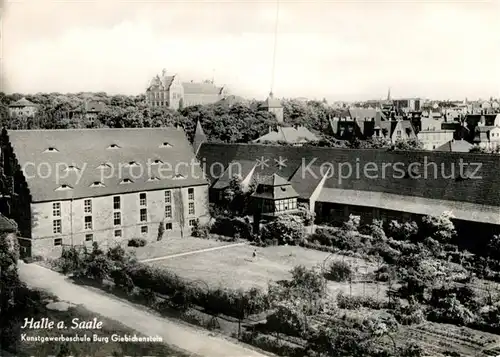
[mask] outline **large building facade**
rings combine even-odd
[[[227,94],[226,88],[216,86],[213,81],[195,82],[182,82],[180,78],[177,74],[173,75],[168,75],[164,69],[162,74],[154,77],[146,90],[146,102],[153,107],[164,107],[172,109],[177,109],[197,105],[213,104],[225,98]]]
[[[102,245],[124,243],[133,238],[144,238],[149,241],[154,241],[172,236],[188,236],[197,219],[204,220],[208,218],[208,187],[202,171],[196,163],[193,151],[182,129],[170,128],[155,128],[151,129],[107,129],[4,131],[2,135],[3,192],[2,213],[18,222],[22,249],[26,255],[39,255],[60,254],[63,246],[83,246],[98,242]]]

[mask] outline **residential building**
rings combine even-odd
[[[164,236],[181,236],[190,234],[190,226],[195,224],[196,219],[205,220],[208,216],[207,198],[208,187],[201,168],[196,163],[192,147],[188,141],[183,130],[172,128],[142,128],[135,129],[21,130],[3,131],[1,137],[3,197],[2,207],[6,216],[15,220],[19,226],[21,246],[32,255],[60,254],[63,246],[75,246],[89,245],[95,242],[105,245],[117,243],[126,244],[128,239],[142,237],[150,241],[161,239],[160,232],[164,229]]]
[[[106,106],[102,101],[98,101],[90,100],[91,101],[86,101],[79,107],[70,111],[68,114],[68,118],[71,119],[75,118],[84,119],[92,123],[97,120],[99,114],[105,110]]]
[[[284,112],[283,107],[280,100],[275,98],[272,92],[271,91],[268,97],[260,107],[260,109],[270,112],[274,114],[278,123],[282,123],[284,120]]]
[[[269,126],[269,132],[266,134],[253,141],[255,143],[272,143],[279,144],[302,145],[306,143],[315,142],[319,141],[319,138],[305,127],[301,125],[297,125],[290,127],[286,127],[279,125],[275,126]]]
[[[375,132],[375,136],[383,137],[389,140],[393,143],[399,140],[403,140],[416,139],[417,137],[415,129],[411,121],[409,120],[391,120],[389,121],[383,121],[379,124],[380,129],[376,128]]]
[[[153,107],[164,107],[172,109],[177,109],[197,105],[212,104],[218,102],[226,96],[227,90],[223,87],[216,86],[213,81],[195,82],[182,82],[180,78],[177,74],[171,75],[167,75],[166,70],[163,70],[162,75],[155,76],[150,82],[150,84],[146,90],[146,102]]]
[[[417,98],[402,98],[400,99],[391,99],[391,100],[393,104],[396,109],[400,109],[406,112],[419,111],[421,110],[421,99]]]
[[[11,117],[15,117],[19,116],[28,117],[33,117],[36,113],[38,110],[39,106],[23,97],[19,100],[15,102],[10,104],[8,109],[10,118]]]
[[[428,128],[428,129],[420,131],[417,135],[418,140],[423,144],[423,150],[433,150],[452,140],[453,140],[455,131],[453,130],[447,130]]]
[[[500,227],[500,196],[495,194],[500,186],[500,160],[494,155],[429,151],[404,151],[356,150],[350,149],[260,145],[203,143],[198,152],[198,159],[205,164],[206,174],[210,181],[210,198],[212,202],[221,198],[221,193],[229,184],[237,167],[243,182],[261,182],[276,174],[288,182],[298,194],[297,202],[307,203],[316,216],[317,224],[346,221],[351,214],[360,216],[362,221],[367,223],[374,219],[406,221],[410,219],[414,220],[424,215],[439,215],[445,212],[452,212],[457,229],[462,236],[484,237],[488,240]],[[465,242],[473,246],[478,241],[474,240]]]

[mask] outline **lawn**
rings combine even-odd
[[[227,245],[232,243],[225,242],[212,239],[204,239],[192,237],[186,237],[184,238],[168,238],[157,242],[149,243],[146,246],[137,248],[127,247],[127,250],[134,252],[139,260],[154,258],[182,253],[215,247]]]
[[[263,248],[256,248],[250,245],[246,245],[170,258],[149,263],[158,266],[167,268],[182,277],[190,280],[203,281],[214,288],[220,286],[235,289],[242,288],[247,289],[253,287],[267,288],[269,282],[291,278],[290,271],[294,266],[301,265],[312,267],[323,263],[328,256],[327,264],[334,259],[351,261],[353,266],[357,266],[361,273],[372,272],[376,266],[361,259],[350,258],[295,246],[274,246]],[[369,294],[376,297],[377,293],[377,284],[352,283],[352,287],[347,283],[339,283],[329,282],[328,286],[331,293],[335,294],[341,291],[355,295]],[[380,283],[378,290],[379,298],[385,298],[386,285]],[[251,253],[256,249],[257,256],[253,258]]]

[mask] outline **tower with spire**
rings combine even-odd
[[[283,117],[284,110],[280,100],[275,98],[274,97],[273,93],[271,90],[268,97],[264,102],[261,107],[262,109],[272,113],[274,114],[278,123],[283,123],[284,120]]]
[[[205,134],[203,129],[199,120],[198,119],[195,132],[193,140],[193,146],[195,154],[197,154],[202,144],[208,141],[206,134]]]

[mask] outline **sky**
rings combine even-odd
[[[500,97],[500,0],[478,1],[379,1],[375,0],[357,1],[294,1],[276,0],[259,1],[121,0],[3,0],[1,29],[1,91],[12,93],[103,91],[112,94],[143,94],[152,77],[166,68],[168,74],[177,74],[183,81],[213,79],[218,84],[227,86],[232,94],[263,100],[272,89],[276,97],[302,97],[333,100],[357,100],[386,98],[389,86],[393,97],[415,97],[439,99],[470,99]],[[275,66],[273,66],[275,33],[277,33]]]

